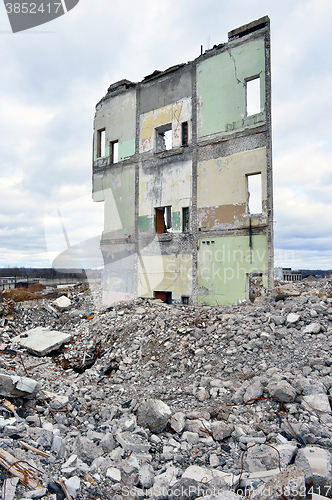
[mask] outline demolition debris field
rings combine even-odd
[[[230,500],[244,497],[262,500],[332,497],[332,416],[330,403],[332,392],[332,281],[320,279],[290,284],[279,282],[271,296],[236,305],[211,307],[167,305],[158,301],[140,299],[106,308],[101,305],[101,285],[79,285],[63,290],[40,287],[30,291],[12,290],[10,294],[2,292],[0,302],[0,478],[2,485],[2,498],[87,499],[181,499]]]

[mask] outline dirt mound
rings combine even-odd
[[[15,302],[20,302],[34,300],[40,300],[41,298],[42,297],[38,294],[29,292],[23,289],[9,289],[1,292],[2,296],[7,300],[11,299]]]

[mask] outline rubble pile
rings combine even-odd
[[[330,281],[318,280],[309,287],[305,283],[281,284],[271,296],[229,306],[212,307],[167,305],[159,301],[138,299],[105,309],[101,304],[101,287],[81,285],[62,291],[60,297],[48,299],[43,290],[38,301],[16,302],[13,307],[1,309],[0,382],[0,479],[2,483],[2,498],[87,499],[134,499],[175,500],[179,499],[232,500],[243,497],[258,500],[277,499],[332,498],[332,415],[330,402],[332,394],[332,302]]]

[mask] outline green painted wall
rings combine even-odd
[[[97,131],[105,128],[105,157],[109,157],[109,143],[112,141],[118,141],[119,145],[119,161],[127,158],[135,154],[136,115],[136,94],[134,89],[127,92],[102,101],[97,106],[94,123],[94,161],[97,161]]]
[[[264,39],[250,42],[246,45],[225,51],[217,56],[202,61],[197,67],[198,119],[198,137],[220,132],[230,131],[252,125],[265,120],[264,109],[260,114],[245,118],[245,80],[256,75],[260,75],[260,85],[261,107],[265,109],[265,64]]]
[[[135,210],[135,170],[133,166],[127,167],[115,166],[108,174],[103,176],[94,176],[93,181],[93,187],[94,201],[105,201],[105,205],[104,209],[105,215],[104,231],[103,236],[105,238],[118,236],[124,234],[134,234]]]
[[[126,159],[135,154],[135,139],[130,140],[119,143],[119,161],[125,160]]]
[[[263,235],[258,235],[252,236],[252,251],[250,251],[249,244],[249,233],[248,236],[238,236],[214,238],[203,239],[199,240],[198,261],[198,269],[199,303],[209,305],[223,305],[235,303],[246,298],[247,274],[257,272],[267,273],[268,269],[268,247],[267,236]]]

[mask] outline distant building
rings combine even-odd
[[[300,271],[294,271],[293,272],[291,268],[284,268],[278,267],[280,268],[275,268],[275,272],[274,274],[275,278],[279,278],[285,281],[298,281],[302,280],[302,275]]]
[[[166,302],[213,304],[229,304],[249,297],[250,276],[261,276],[265,290],[273,288],[273,203],[272,180],[270,44],[270,19],[264,17],[228,33],[228,42],[214,47],[190,62],[172,67],[164,71],[155,71],[138,83],[122,80],[110,86],[107,93],[96,106],[93,148],[93,200],[105,203],[104,229],[100,245],[104,260],[103,297],[105,303],[136,297],[159,298]]]

